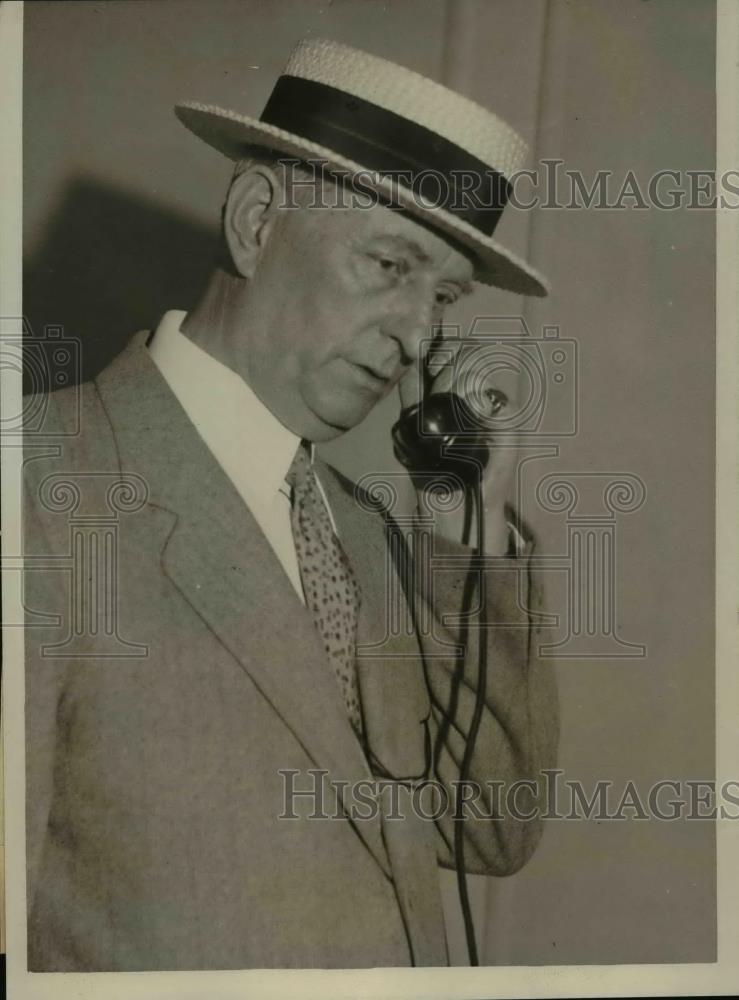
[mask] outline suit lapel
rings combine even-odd
[[[139,472],[149,484],[151,502],[176,514],[176,522],[160,553],[163,571],[295,735],[316,768],[326,771],[341,799],[342,782],[353,785],[369,776],[366,762],[349,722],[343,700],[308,610],[303,605],[273,551],[241,497],[198,434],[147,353],[145,332],[135,336],[127,348],[95,382],[115,432],[122,470]],[[379,818],[352,823],[355,829],[386,874],[390,874]]]

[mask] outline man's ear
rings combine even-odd
[[[237,177],[232,183],[227,196],[223,219],[224,234],[234,266],[241,276],[248,278],[252,276],[258,259],[273,227],[278,206],[279,194],[281,188],[277,175],[268,167],[261,164],[254,164]]]

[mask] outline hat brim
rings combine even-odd
[[[221,108],[196,102],[186,102],[175,106],[176,116],[191,132],[230,159],[239,160],[248,145],[261,145],[304,160],[321,160],[329,171],[333,168],[341,173],[362,174],[362,183],[445,234],[473,253],[477,264],[475,276],[477,281],[518,294],[543,297],[551,290],[545,278],[516,255],[491,238],[485,236],[458,216],[438,206],[422,203],[413,192],[389,178],[376,177],[371,183],[368,173],[362,165],[342,157],[330,149],[258,120]]]

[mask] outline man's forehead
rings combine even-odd
[[[446,270],[460,281],[467,282],[473,280],[474,266],[469,256],[458,248],[455,243],[436,230],[416,220],[406,211],[395,209],[378,203],[367,209],[350,209],[350,225],[356,225],[356,232],[368,239],[406,253],[417,265]]]

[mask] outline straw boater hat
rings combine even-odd
[[[473,252],[478,264],[476,279],[517,293],[542,296],[549,291],[544,277],[491,237],[510,193],[509,178],[523,166],[528,150],[521,137],[493,113],[437,83],[396,64],[331,41],[311,38],[297,44],[259,119],[192,101],[175,106],[176,115],[192,132],[234,161],[246,155],[248,146],[259,145],[308,161],[323,160],[324,168],[354,179],[402,207]]]

